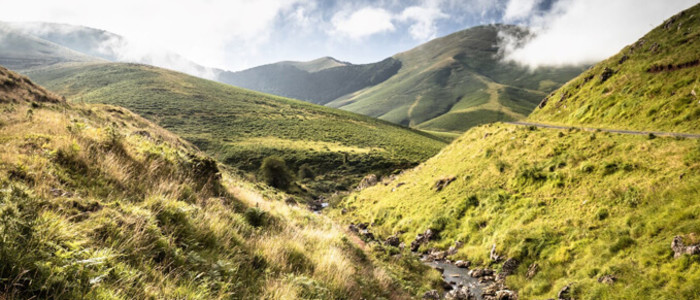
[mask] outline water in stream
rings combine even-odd
[[[435,268],[443,268],[442,276],[455,290],[460,285],[469,287],[470,292],[476,296],[476,299],[483,299],[482,295],[483,291],[483,284],[479,283],[478,279],[472,277],[468,274],[469,270],[466,268],[459,268],[453,264],[442,261],[425,261],[424,263],[429,266]]]

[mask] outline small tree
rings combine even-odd
[[[261,165],[260,169],[262,176],[263,180],[269,185],[276,188],[283,189],[287,189],[293,180],[293,176],[288,169],[284,160],[275,156],[271,156],[264,159]]]

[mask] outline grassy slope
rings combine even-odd
[[[379,62],[369,64],[357,65],[348,64],[344,65],[330,58],[322,58],[309,62],[302,63],[296,62],[282,62],[265,65],[237,72],[224,72],[219,75],[218,80],[232,85],[281,96],[299,99],[318,104],[325,104],[339,97],[379,83],[394,75],[401,67],[401,63],[395,59],[389,58]],[[336,63],[336,67],[329,67]]]
[[[303,164],[310,164],[321,177],[316,181],[335,181],[336,187],[347,187],[369,172],[385,173],[415,165],[436,153],[445,144],[433,136],[360,115],[236,88],[227,85],[153,67],[129,64],[92,64],[88,65],[72,65],[46,69],[28,73],[35,80],[75,102],[96,102],[118,105],[131,109],[197,145],[201,149],[225,163],[249,171],[256,170],[265,156],[278,155],[284,158],[294,171]]]
[[[670,71],[666,70],[657,73],[647,72],[651,68],[659,66],[677,65],[700,60],[700,6],[696,6],[672,18],[614,56],[585,72],[548,97],[545,108],[535,110],[529,119],[533,121],[560,124],[624,129],[690,132],[700,132],[700,98],[694,95],[700,94],[700,65]],[[606,67],[616,72],[606,81],[601,83],[601,75]]]
[[[700,294],[700,256],[686,256],[674,260],[670,245],[674,235],[700,234],[700,145],[699,141],[667,138],[648,139],[644,137],[573,131],[537,130],[517,126],[495,124],[472,129],[426,163],[400,176],[387,186],[379,185],[351,196],[337,206],[347,208],[348,214],[337,216],[347,220],[373,223],[371,230],[385,238],[394,233],[404,231],[401,240],[409,244],[417,234],[431,228],[440,232],[439,238],[420,249],[446,248],[458,240],[466,243],[454,259],[467,259],[486,265],[491,246],[496,243],[499,254],[518,259],[521,267],[506,281],[526,299],[554,297],[563,286],[572,283],[576,299],[697,298]],[[438,179],[455,175],[457,180],[438,193],[434,187]],[[530,263],[538,263],[541,271],[530,281],[524,275]],[[613,274],[620,280],[611,286],[597,282],[597,277]]]
[[[425,269],[416,261],[393,259],[391,265],[364,254],[344,233],[325,218],[298,207],[291,207],[278,200],[283,196],[269,190],[262,191],[218,168],[216,163],[179,138],[123,108],[103,105],[67,104],[29,81],[0,67],[0,171],[0,299],[52,298],[59,299],[219,299],[368,298],[399,299],[407,296],[404,286],[412,295],[425,291],[436,278],[416,277]]]
[[[327,105],[426,130],[453,132],[462,132],[471,127],[489,122],[521,119],[525,118],[546,94],[581,72],[581,68],[538,69],[533,73],[512,63],[506,64],[499,62],[497,55],[497,34],[500,29],[515,30],[511,27],[479,26],[436,39],[409,51],[393,56],[402,62],[402,67],[396,75],[382,83],[333,101]]]

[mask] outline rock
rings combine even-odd
[[[378,179],[376,175],[374,174],[369,174],[362,179],[356,188],[357,192],[375,185],[378,183]]]
[[[493,282],[495,281],[495,277],[493,276],[483,276],[479,278],[479,283],[484,284],[484,283]]]
[[[417,235],[415,240],[411,243],[411,251],[415,252],[416,251],[417,251],[421,244],[427,243],[434,236],[434,232],[430,229],[427,229],[424,234],[419,234]]]
[[[436,191],[440,191],[446,187],[452,182],[456,180],[456,177],[452,176],[448,177],[444,177],[436,181],[435,186]]]
[[[623,55],[618,62],[618,64],[622,64],[623,63],[630,58],[626,55]]]
[[[428,253],[427,260],[429,261],[433,261],[437,260],[438,261],[443,260],[446,258],[447,254],[445,251],[441,251],[434,249],[433,248],[429,254]]]
[[[503,258],[496,253],[496,244],[493,244],[492,248],[490,252],[490,259],[495,262],[498,262],[502,260]]]
[[[612,285],[617,279],[614,275],[611,275],[607,274],[609,275],[605,275],[598,278],[598,282],[601,283]]]
[[[367,240],[371,241],[374,240],[374,235],[366,229],[361,229],[359,233],[363,237]]]
[[[498,300],[517,300],[518,298],[518,296],[516,292],[509,290],[499,290],[501,291],[497,291],[495,297]]]
[[[550,98],[546,97],[539,103],[538,108],[540,108],[540,109],[545,107],[546,106],[549,99]]]
[[[611,69],[607,67],[606,66],[600,76],[600,83],[602,83],[609,79],[614,73],[614,70]]]
[[[435,269],[440,272],[442,273],[444,272],[444,268],[437,266],[436,265]]]
[[[463,288],[456,289],[450,292],[445,295],[445,299],[456,300],[467,300],[476,299],[476,297],[469,291],[468,287],[461,287]]]
[[[504,263],[502,267],[502,273],[505,275],[509,275],[513,274],[519,265],[519,263],[516,259],[512,258],[508,258]]]
[[[427,292],[426,292],[423,294],[422,299],[438,300],[441,298],[440,295],[437,290],[431,290]]]
[[[356,225],[358,226],[357,227],[360,229],[367,229],[369,225],[368,223],[360,223]]]
[[[448,291],[453,289],[453,286],[448,282],[444,280],[442,280],[442,286],[445,291]]]
[[[461,242],[457,241],[456,241],[454,246],[451,246],[447,251],[447,255],[454,255],[457,253],[458,249],[462,247],[463,244]]]
[[[528,268],[526,275],[526,276],[528,279],[532,279],[537,273],[539,270],[539,265],[536,263],[532,263]]]
[[[348,229],[352,232],[359,233],[359,228],[353,223],[351,223],[348,227]]]
[[[562,300],[573,300],[571,297],[571,291],[570,284],[565,286],[559,291],[559,292],[557,295],[557,299]]]
[[[455,262],[455,266],[461,268],[468,268],[470,266],[470,262],[468,261],[459,260]]]
[[[403,242],[401,242],[398,247],[400,250],[404,250],[406,246],[407,245]]]
[[[386,239],[385,244],[389,245],[390,246],[396,247],[400,245],[400,240],[397,235],[392,235]]]
[[[675,236],[672,242],[671,247],[674,252],[674,258],[678,258],[685,254],[690,255],[695,255],[700,254],[700,244],[689,246],[685,246],[682,236]]]
[[[478,268],[476,269],[470,270],[468,274],[472,277],[474,278],[478,278],[486,276],[491,276],[494,274],[493,270],[487,269],[482,269]]]

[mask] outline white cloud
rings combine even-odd
[[[511,22],[521,20],[528,17],[532,15],[534,10],[540,4],[542,0],[511,0],[507,3],[503,18],[504,22]]]
[[[177,0],[129,0],[113,1],[75,0],[49,1],[33,0],[3,2],[3,7],[0,11],[0,20],[20,22],[33,21],[64,23],[82,25],[107,30],[124,36],[139,47],[146,48],[172,49],[200,64],[220,67],[225,65],[227,55],[226,51],[227,45],[234,43],[252,51],[261,46],[268,38],[278,14],[294,8],[295,5],[302,4],[309,0],[217,0],[199,1]]]
[[[577,65],[594,63],[613,55],[629,44],[635,41],[674,14],[695,4],[697,0],[660,1],[650,0],[561,0],[555,4],[550,11],[542,14],[531,14],[523,24],[531,28],[535,36],[523,45],[517,45],[511,37],[504,35],[505,60],[514,61],[533,68],[550,65]],[[518,14],[513,14],[519,18],[525,17]],[[511,0],[511,2],[522,2],[522,0]]]
[[[381,8],[366,7],[351,13],[347,10],[341,11],[335,14],[331,21],[333,28],[332,33],[337,33],[355,39],[359,39],[379,33],[390,32],[394,31],[395,27],[392,22],[393,15],[386,10]]]
[[[409,32],[415,40],[424,41],[437,37],[437,26],[435,22],[440,19],[448,18],[449,16],[441,11],[438,5],[440,3],[433,1],[429,1],[426,6],[413,6],[405,8],[398,18],[401,21],[408,21],[413,23],[409,28]]]

